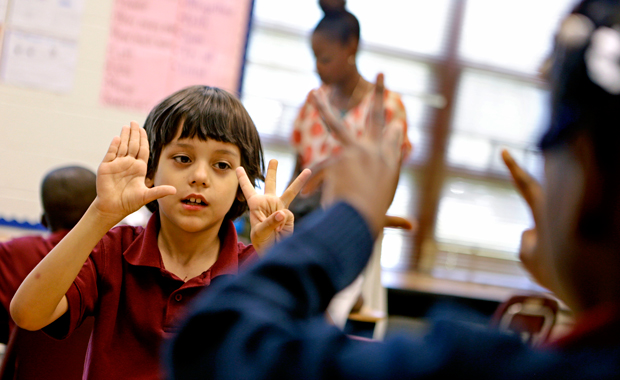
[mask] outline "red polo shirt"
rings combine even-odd
[[[59,231],[52,234],[47,237],[40,235],[27,236],[14,239],[5,243],[0,244],[0,327],[2,330],[0,333],[0,342],[7,343],[8,339],[8,332],[13,329],[15,325],[8,312],[11,299],[18,288],[24,279],[30,272],[57,243],[66,235],[68,231]],[[8,326],[7,330],[4,326]]]
[[[210,285],[214,278],[224,275],[235,275],[241,265],[255,260],[257,256],[253,247],[239,243],[233,223],[229,220],[223,223],[220,232],[221,249],[217,260],[212,267],[200,275],[185,282],[164,268],[157,242],[159,227],[159,217],[155,213],[150,219],[146,228],[126,226],[116,227],[106,234],[93,251],[67,294],[70,320],[67,335],[77,327],[86,316],[95,315],[95,324],[86,359],[85,372],[88,379],[157,379],[161,377],[160,360],[160,348],[163,340],[175,332],[186,305],[204,288]]]
[[[570,333],[550,343],[548,346],[569,349],[573,347],[581,347],[585,346],[594,347],[617,347],[620,337],[620,304],[616,303],[602,304],[584,313],[579,317]]]

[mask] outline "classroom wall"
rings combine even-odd
[[[65,94],[57,94],[47,91],[9,85],[0,81],[0,218],[22,222],[38,223],[41,212],[39,194],[40,182],[45,173],[56,167],[73,164],[83,165],[95,171],[114,135],[118,134],[122,126],[133,120],[143,124],[146,113],[123,110],[100,105],[99,98],[103,76],[113,0],[85,0],[78,49],[79,53],[73,89]]]

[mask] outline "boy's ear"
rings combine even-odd
[[[246,201],[245,197],[240,187],[239,187],[237,191],[236,199],[241,202],[242,202]]]
[[[154,180],[152,178],[146,177],[145,180],[145,185],[150,188],[154,186]]]

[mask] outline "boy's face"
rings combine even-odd
[[[166,145],[162,150],[156,172],[152,179],[147,178],[146,182],[147,186],[170,185],[176,188],[176,194],[162,198],[158,200],[161,223],[162,228],[178,228],[187,232],[199,232],[214,228],[219,228],[225,216],[231,207],[237,195],[238,181],[235,170],[240,164],[241,157],[239,148],[231,143],[220,142],[213,140],[202,141],[197,138],[189,138],[179,139],[182,127],[170,144]]]

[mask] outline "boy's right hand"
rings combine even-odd
[[[96,211],[112,225],[120,222],[123,218],[139,209],[148,203],[159,198],[177,193],[173,186],[166,185],[148,188],[145,183],[149,153],[149,144],[146,131],[135,122],[131,122],[130,127],[123,126],[120,136],[114,137],[106,154],[97,171],[97,197],[93,203]]]

